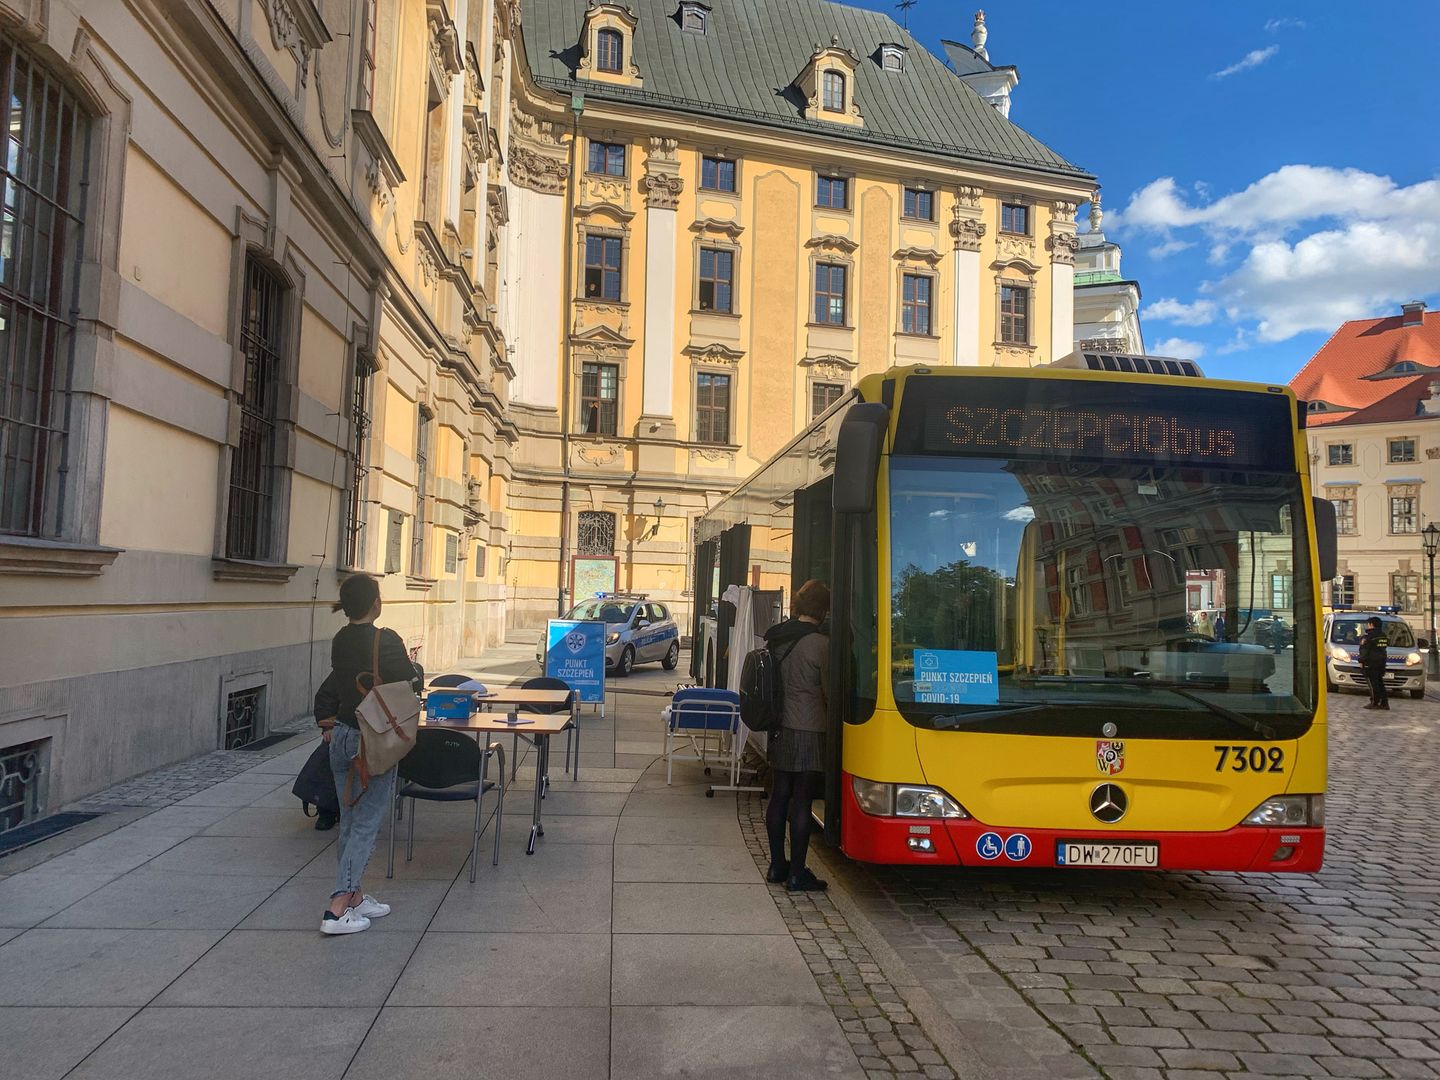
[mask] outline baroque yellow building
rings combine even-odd
[[[520,431],[511,495],[510,605],[514,626],[537,626],[601,579],[589,574],[572,583],[574,558],[614,557],[614,587],[647,592],[687,616],[692,522],[865,374],[896,364],[1035,366],[1072,351],[1075,211],[1093,192],[1094,179],[1025,133],[884,14],[820,0],[626,0],[529,0],[520,32],[526,71],[516,88],[508,170],[513,282],[524,308],[512,329],[516,368],[511,412]]]
[[[502,325],[506,188],[499,180],[509,128],[516,9],[506,0],[0,0],[0,76],[4,82],[6,216],[0,247],[0,832],[128,776],[209,750],[241,745],[305,714],[329,662],[330,602],[346,572],[383,572],[386,616],[432,672],[502,636],[506,487],[518,432],[506,409],[512,371]]]

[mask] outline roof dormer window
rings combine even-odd
[[[863,119],[856,102],[856,74],[860,61],[857,55],[841,45],[838,37],[833,37],[829,46],[816,45],[815,50],[794,84],[804,99],[804,115],[806,119],[863,126]]]
[[[596,67],[598,71],[618,74],[622,72],[624,41],[623,34],[618,30],[606,28],[597,31]]]
[[[880,46],[880,58],[882,70],[889,72],[903,72],[905,67],[905,47],[897,44],[885,43]]]
[[[822,106],[826,111],[843,112],[845,108],[845,77],[842,73],[828,69],[822,76]]]
[[[685,0],[680,5],[679,15],[681,28],[687,32],[703,35],[708,31],[708,23],[709,7],[697,0]]]

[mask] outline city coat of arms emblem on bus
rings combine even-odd
[[[1125,764],[1125,745],[1123,741],[1109,740],[1098,740],[1096,744],[1096,760],[1098,771],[1105,775],[1117,775],[1123,771]]]

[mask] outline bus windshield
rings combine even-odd
[[[1309,726],[1317,701],[1314,616],[1301,488],[1298,475],[1172,465],[901,455],[889,459],[891,674],[896,705],[911,722],[926,727],[1052,734],[1094,734],[1105,721],[1116,721],[1122,735],[1183,738],[1295,737]]]

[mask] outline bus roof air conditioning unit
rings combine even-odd
[[[1083,351],[1076,351],[1052,363],[1049,367],[1111,372],[1141,373],[1182,377],[1203,378],[1203,372],[1193,360],[1157,356]]]

